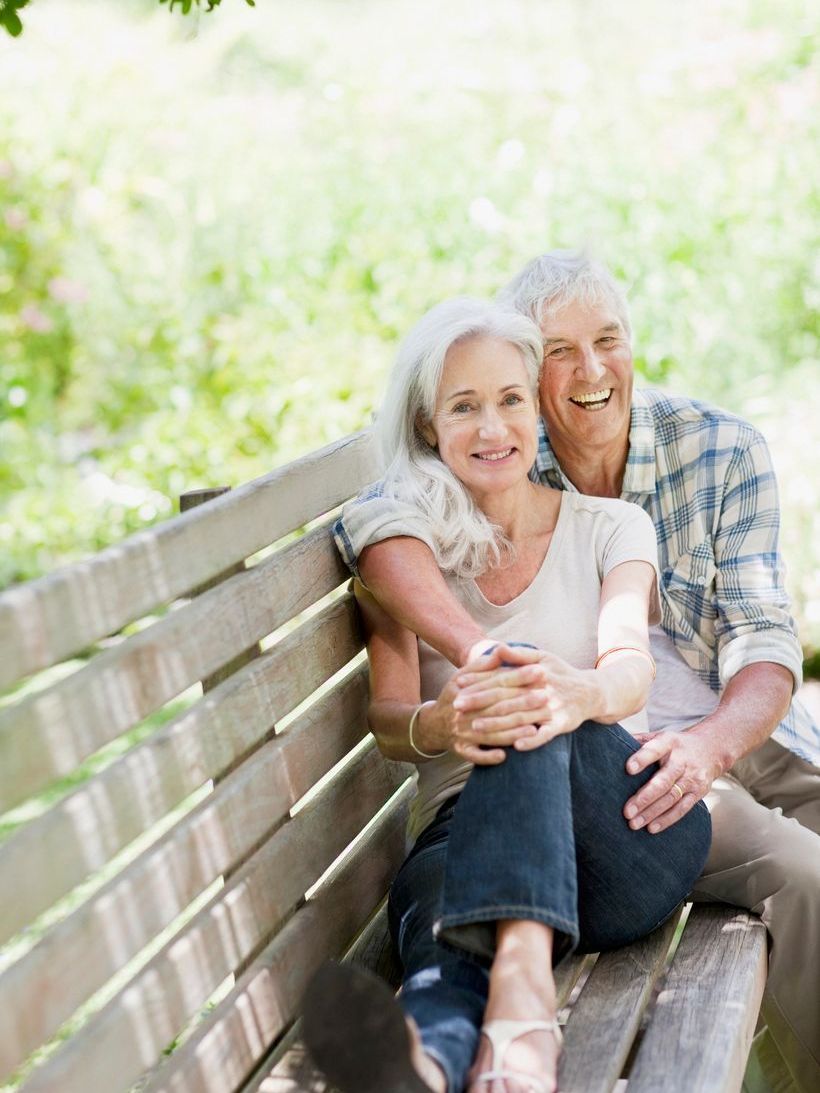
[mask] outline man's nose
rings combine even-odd
[[[593,383],[602,377],[605,373],[606,369],[599,356],[598,352],[594,346],[582,347],[580,353],[580,359],[577,370],[580,377],[586,382]]]

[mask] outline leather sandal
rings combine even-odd
[[[309,1056],[336,1091],[347,1093],[430,1093],[430,1088],[419,1076],[411,1062],[411,1039],[403,1012],[393,992],[383,980],[353,965],[330,962],[321,967],[310,982],[302,1005],[302,1031]]]
[[[534,1075],[518,1071],[502,1069],[503,1059],[511,1043],[530,1032],[539,1031],[547,1031],[553,1034],[559,1047],[563,1041],[562,1033],[557,1021],[492,1020],[481,1028],[481,1034],[487,1037],[491,1048],[491,1070],[482,1072],[472,1081],[480,1083],[511,1079],[531,1086],[531,1093],[553,1093],[558,1086],[547,1087],[545,1081]]]

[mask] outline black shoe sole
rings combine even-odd
[[[306,1046],[312,1060],[339,1093],[430,1093],[429,1087],[421,1080],[412,1066],[410,1037],[402,1010],[391,990],[383,980],[355,966],[329,963],[319,969],[309,985],[303,1003],[302,1029]]]

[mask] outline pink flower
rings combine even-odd
[[[51,319],[35,305],[29,304],[23,307],[19,313],[19,317],[24,326],[36,333],[45,334],[50,332],[53,328],[53,323]]]

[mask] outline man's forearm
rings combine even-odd
[[[718,760],[723,770],[728,770],[740,759],[764,743],[788,711],[795,679],[790,670],[781,665],[769,662],[760,662],[749,665],[742,669],[729,681],[713,714],[688,730],[688,734],[706,737],[714,743]]]
[[[430,549],[417,538],[398,537],[385,540],[364,548],[359,559],[359,569],[367,587],[385,611],[397,621],[411,630],[458,667],[463,665],[472,646],[486,636],[453,595],[446,583]]]

